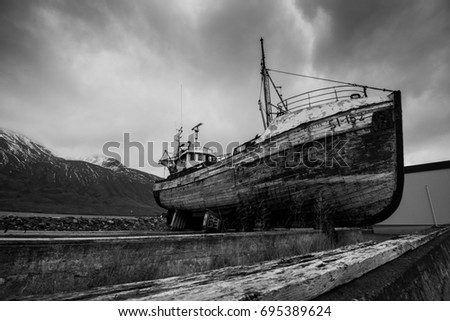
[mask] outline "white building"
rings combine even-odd
[[[403,194],[401,201],[397,209],[389,218],[373,227],[375,233],[407,233],[438,225],[450,224],[450,161],[438,162],[404,167],[405,176]]]

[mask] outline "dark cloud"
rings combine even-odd
[[[406,1],[332,0],[305,1],[298,0],[296,4],[299,11],[317,28],[313,57],[314,68],[318,73],[351,81],[402,90],[404,103],[404,130],[406,159],[418,159],[412,156],[424,150],[431,149],[440,141],[439,137],[448,137],[448,126],[450,119],[450,109],[447,104],[450,99],[449,86],[450,43],[447,38],[450,33],[450,2],[443,0],[421,1]],[[434,153],[430,153],[424,157],[422,153],[423,161],[431,161]],[[443,150],[449,149],[446,145]]]
[[[424,78],[431,77],[439,66],[439,62],[447,64],[449,48],[448,34],[450,33],[450,5],[448,1],[400,1],[341,0],[334,1],[321,0],[317,1],[297,1],[298,8],[311,21],[318,19],[320,9],[329,19],[329,24],[323,33],[317,35],[314,51],[314,66],[319,72],[334,73],[343,73],[344,69],[360,69],[362,73],[369,73],[374,69],[382,69],[388,72],[392,70],[396,72],[395,78],[390,80],[393,85],[403,84],[407,78],[410,86],[418,95],[423,88],[422,83]]]
[[[449,1],[372,1],[358,0],[273,1],[145,0],[14,1],[2,0],[0,4],[0,125],[24,133],[63,154],[99,153],[104,141],[121,139],[124,132],[130,132],[132,139],[158,143],[171,138],[175,128],[180,126],[180,85],[183,84],[183,124],[188,129],[199,122],[203,122],[201,137],[206,140],[217,140],[223,143],[251,138],[262,129],[257,103],[260,89],[259,79],[260,53],[259,38],[264,36],[268,64],[271,68],[305,73],[403,90],[405,137],[407,158],[430,161],[417,150],[430,150],[426,157],[449,155],[438,151],[437,146],[447,137],[450,118],[449,98]],[[286,79],[274,74],[277,84],[283,85],[283,93],[289,95],[309,86],[309,82],[299,79]]]

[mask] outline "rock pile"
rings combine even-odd
[[[152,231],[167,231],[166,219],[160,216],[156,217],[122,218],[88,217],[30,217],[4,216],[0,218],[0,231],[16,230],[31,231],[125,231],[129,230]]]

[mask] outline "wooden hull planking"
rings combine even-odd
[[[398,90],[384,99],[363,99],[332,103],[279,117],[262,135],[255,143],[244,151],[223,160],[213,165],[175,178],[157,182],[154,187],[154,195],[159,204],[170,211],[177,211],[193,216],[201,216],[208,210],[224,215],[237,214],[245,207],[254,207],[269,212],[272,226],[314,226],[318,211],[328,211],[334,226],[367,226],[383,220],[390,216],[400,201],[403,188],[403,155],[401,105],[401,96]]]

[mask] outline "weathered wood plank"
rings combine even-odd
[[[336,249],[331,251],[321,252],[258,264],[250,266],[231,267],[193,275],[140,282],[100,288],[84,292],[35,298],[31,297],[26,299],[53,300],[247,300],[251,299],[264,300],[307,300],[312,299],[340,285],[345,284],[419,246],[450,230],[450,226],[420,234],[408,235],[380,243],[368,242]]]

